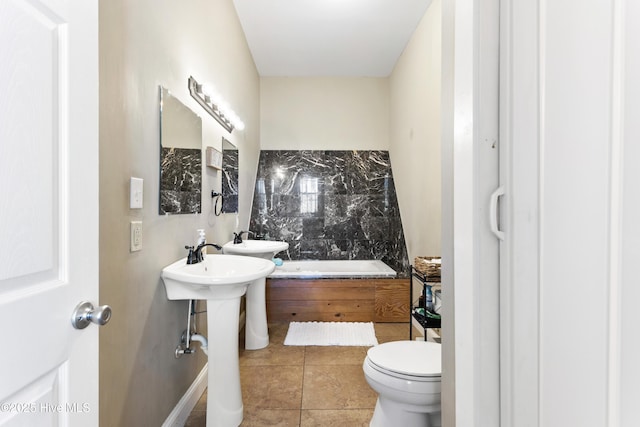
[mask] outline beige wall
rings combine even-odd
[[[390,155],[410,263],[418,255],[441,256],[441,131],[441,0],[434,0],[428,9],[396,65],[390,79]]]
[[[388,79],[384,78],[314,77],[262,77],[260,86],[261,150],[294,150],[298,149],[311,150],[389,150],[389,92]]]
[[[262,77],[260,87],[261,149],[272,149],[389,150],[390,154],[410,261],[417,255],[441,255],[441,177],[440,157],[441,25],[441,0],[434,0],[388,78],[312,77]]]
[[[231,0],[171,2],[148,0],[109,0],[100,3],[100,301],[111,305],[114,312],[111,322],[100,330],[100,424],[106,426],[161,425],[203,367],[206,360],[201,353],[176,360],[173,353],[186,326],[187,302],[168,301],[160,275],[162,267],[185,255],[184,245],[196,243],[196,228],[205,228],[209,241],[221,243],[228,241],[237,225],[246,229],[259,148],[259,79],[237,19]],[[158,85],[164,86],[203,119],[204,144],[220,149],[223,134],[240,147],[240,215],[213,216],[211,199],[207,196],[212,189],[221,190],[220,173],[206,167],[203,183],[203,213],[199,215],[160,216],[158,212],[159,160],[159,134]],[[246,130],[230,136],[189,97],[186,79],[191,75],[200,80],[212,82],[246,124]],[[128,186],[130,176],[144,178],[144,209],[131,211],[128,206]],[[129,222],[133,220],[143,220],[143,249],[139,252],[129,253]],[[204,318],[198,323],[204,326]]]

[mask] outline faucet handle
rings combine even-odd
[[[187,264],[193,264],[198,262],[194,253],[194,246],[190,246],[186,245],[185,247],[189,252],[187,256]]]
[[[255,236],[255,233],[251,231],[247,230],[248,231],[239,231],[238,233],[234,232],[233,231],[234,237],[234,241],[233,239],[234,244],[238,244],[242,243],[242,235],[245,234],[247,235],[247,238],[251,235]]]

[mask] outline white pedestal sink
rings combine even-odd
[[[263,240],[244,240],[240,243],[236,244],[231,241],[222,246],[224,254],[231,254],[256,257],[270,260],[278,253],[287,250],[289,246],[288,242]]]
[[[249,287],[246,293],[246,313],[245,336],[245,349],[250,350],[255,350],[263,348],[269,344],[269,340],[266,309],[266,277],[253,282]],[[224,253],[260,258],[267,260],[271,260],[277,253],[287,250],[289,246],[288,242],[260,240],[243,240],[242,243],[235,243],[231,241],[222,246]]]
[[[164,268],[161,272],[169,300],[205,299],[207,303],[208,343],[208,372],[207,427],[220,427],[239,426],[243,419],[243,408],[240,381],[238,346],[240,298],[255,281],[263,281],[276,268],[273,262],[264,259],[227,255],[206,255],[205,260],[196,264],[186,265],[186,257]]]

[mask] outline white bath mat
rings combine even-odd
[[[378,344],[376,337],[373,323],[349,322],[291,322],[283,345],[296,346],[373,346]]]

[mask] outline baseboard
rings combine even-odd
[[[203,393],[207,387],[208,371],[208,365],[205,365],[194,381],[175,407],[162,425],[162,427],[183,427],[193,409],[196,405]]]

